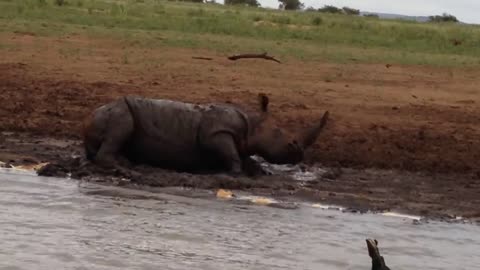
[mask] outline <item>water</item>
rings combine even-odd
[[[371,269],[365,242],[366,237],[379,239],[381,251],[391,269],[480,269],[480,227],[468,224],[429,223],[416,225],[410,219],[370,214],[350,214],[307,206],[292,210],[287,210],[264,206],[240,204],[217,199],[213,196],[185,197],[83,183],[66,179],[43,178],[30,175],[1,171],[0,180],[0,269],[177,269],[230,269],[296,269]]]

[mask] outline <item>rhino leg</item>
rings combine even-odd
[[[247,157],[243,159],[243,170],[248,176],[253,177],[263,175],[268,175],[269,173],[264,170],[260,164],[260,163],[250,157]]]
[[[236,175],[242,173],[242,161],[239,155],[235,142],[233,138],[230,134],[226,133],[219,133],[207,139],[204,143],[204,147],[208,150],[218,155],[220,159],[224,162],[224,164],[230,172]]]
[[[126,134],[107,134],[107,137],[103,141],[99,150],[95,158],[95,163],[101,166],[110,167],[119,164],[116,156],[123,146],[127,138]]]
[[[99,110],[93,115],[88,127],[85,142],[87,153],[94,162],[98,165],[107,168],[119,168],[117,157],[127,141],[133,133],[134,129],[134,124],[133,119],[127,106],[123,100],[120,100]]]

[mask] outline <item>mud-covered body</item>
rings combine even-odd
[[[211,146],[211,139],[222,133],[232,136],[237,151],[241,152],[248,138],[249,122],[248,118],[244,113],[233,107],[216,104],[198,105],[167,100],[149,100],[136,98],[128,100],[134,121],[134,129],[131,139],[128,143],[127,154],[132,160],[143,163],[182,170],[198,171],[216,169],[225,165],[221,157],[215,154]],[[239,153],[241,157],[247,153]]]
[[[275,161],[296,163],[303,158],[303,149],[295,143],[279,144],[269,146],[270,142],[255,131],[265,130],[265,117],[249,114],[237,107],[229,104],[195,104],[163,99],[149,99],[138,97],[124,97],[96,109],[84,123],[84,141],[87,157],[91,160],[103,165],[109,165],[116,164],[116,157],[120,154],[126,157],[131,161],[169,169],[192,172],[228,171],[238,173],[244,171],[246,166],[254,167],[256,171],[261,167],[251,159],[249,155],[258,154]],[[267,149],[276,147],[280,150],[271,153]]]

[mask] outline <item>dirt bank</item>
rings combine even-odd
[[[257,92],[270,94],[272,112],[285,128],[295,130],[303,127],[316,120],[327,109],[331,111],[331,122],[307,156],[308,160],[332,166],[390,168],[414,171],[447,172],[477,172],[480,155],[480,97],[477,93],[479,70],[392,66],[365,64],[334,64],[283,59],[282,64],[261,60],[228,61],[224,56],[211,52],[165,48],[151,49],[129,48],[127,62],[123,58],[128,52],[113,41],[80,37],[50,38],[16,34],[1,34],[0,39],[7,45],[18,48],[14,53],[5,53],[0,60],[0,129],[8,131],[27,131],[52,136],[62,135],[77,139],[81,120],[92,109],[122,95],[133,94],[157,98],[168,98],[197,102],[229,101],[249,105],[254,104]],[[213,57],[212,61],[191,59],[199,55]]]
[[[473,205],[479,201],[473,194],[479,194],[480,124],[480,98],[477,87],[480,82],[480,71],[473,69],[453,69],[425,67],[410,67],[380,64],[335,64],[282,59],[282,64],[261,60],[228,61],[225,56],[214,52],[165,48],[125,48],[110,40],[92,39],[80,36],[59,38],[39,37],[29,35],[2,33],[0,37],[6,48],[16,48],[14,52],[2,53],[0,60],[0,130],[11,132],[25,132],[22,139],[34,145],[4,142],[21,135],[0,139],[0,161],[8,161],[12,155],[22,160],[28,156],[48,161],[60,160],[74,152],[81,153],[78,145],[55,150],[59,145],[50,146],[52,138],[62,139],[55,144],[64,144],[65,140],[78,140],[81,119],[94,108],[123,95],[130,94],[195,102],[230,101],[250,106],[256,102],[256,94],[262,92],[270,95],[272,112],[285,129],[300,129],[316,119],[326,110],[331,111],[331,119],[325,131],[307,154],[308,164],[316,163],[335,168],[348,168],[334,181],[320,181],[307,191],[291,187],[288,181],[276,181],[278,190],[293,190],[318,199],[376,206],[389,206],[438,213],[456,212],[471,215],[480,215]],[[238,187],[250,188],[261,182],[244,181]],[[211,62],[191,58],[199,55],[211,57]],[[404,171],[400,173],[390,171],[366,170],[370,168]],[[267,183],[266,190],[274,188]]]
[[[287,97],[271,91],[272,111],[285,128],[293,130],[300,129],[318,118],[325,109],[330,110],[332,120],[318,141],[312,148],[307,157],[310,162],[321,162],[326,165],[369,168],[369,167],[402,169],[413,171],[448,172],[477,172],[480,149],[480,138],[478,126],[480,111],[468,101],[466,106],[425,105],[407,104],[383,108],[383,112],[379,111],[379,105],[363,106],[363,111],[358,110],[360,105],[337,104],[344,101],[342,96],[330,104],[322,101],[314,105],[307,95],[292,94],[292,102]],[[210,101],[229,101],[254,106],[256,91],[224,91],[215,90],[203,92],[192,91],[185,93],[185,89],[171,90],[160,88],[157,84],[149,85],[145,82],[133,83],[90,82],[55,78],[47,74],[37,75],[33,67],[23,64],[0,64],[0,115],[2,119],[0,129],[7,131],[27,131],[50,136],[65,136],[71,138],[79,138],[80,125],[82,118],[94,108],[123,95],[132,94],[153,97],[164,97],[197,102]]]

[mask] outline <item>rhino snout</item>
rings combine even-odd
[[[277,164],[296,164],[302,161],[304,157],[304,152],[302,146],[297,142],[292,142],[287,144],[281,149],[277,149],[273,151],[268,151],[262,155],[264,159],[270,163]]]
[[[288,144],[289,150],[293,152],[303,152],[302,146],[295,140],[293,142],[289,143]]]
[[[298,142],[294,140],[291,144],[290,142],[288,146],[289,148],[289,155],[292,160],[293,163],[297,163],[303,160],[304,156],[304,152],[303,148]]]

